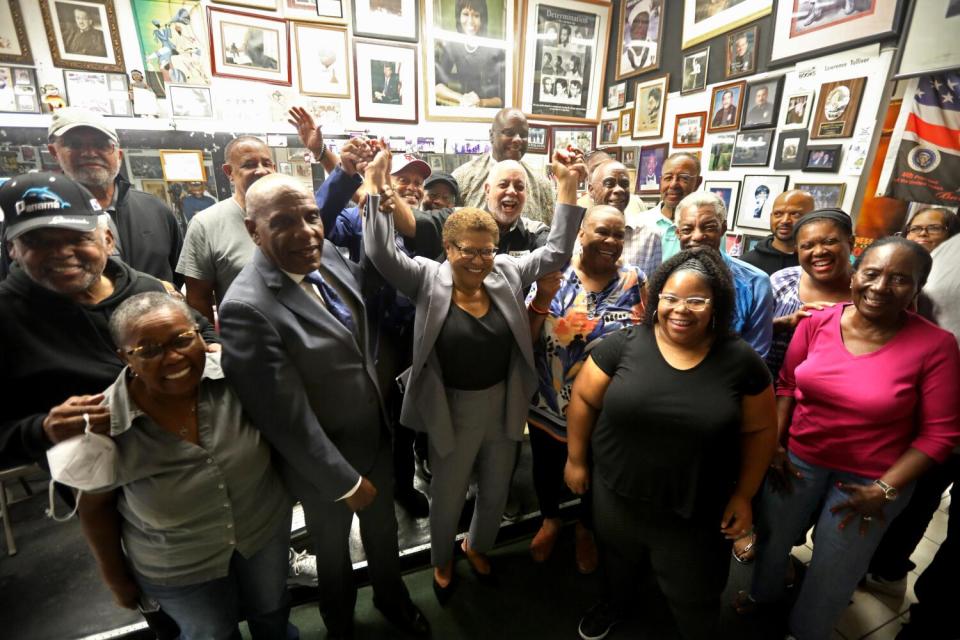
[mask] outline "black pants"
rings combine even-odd
[[[532,470],[534,486],[543,518],[560,518],[559,506],[567,492],[563,477],[567,454],[567,444],[554,438],[542,429],[531,425],[529,429],[531,449],[533,460]],[[581,502],[574,512],[585,527],[592,529],[591,491],[581,496]]]
[[[622,614],[637,608],[637,573],[648,566],[668,602],[682,637],[688,640],[713,640],[717,639],[721,608],[721,595],[726,585],[729,568],[731,543],[722,537],[715,522],[707,524],[689,521],[667,512],[655,512],[621,496],[610,489],[594,474],[593,489],[594,523],[605,571],[605,588],[607,600]]]

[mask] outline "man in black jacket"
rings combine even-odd
[[[799,264],[793,233],[794,224],[801,216],[815,209],[815,201],[810,193],[800,190],[790,190],[779,195],[774,202],[770,220],[771,235],[760,241],[754,249],[742,256],[742,260],[762,270],[770,275],[779,270]]]

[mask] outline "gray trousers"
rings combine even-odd
[[[445,457],[441,457],[431,444],[429,451],[429,461],[432,473],[430,522],[431,532],[431,561],[434,566],[445,566],[452,561],[459,517],[465,501],[466,492],[475,466],[478,490],[468,538],[470,548],[479,552],[485,552],[492,548],[496,538],[509,491],[517,443],[505,436],[504,416],[506,387],[504,382],[487,389],[477,391],[447,390],[447,398],[455,433],[455,449]]]

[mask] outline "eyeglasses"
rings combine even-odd
[[[674,174],[662,174],[661,181],[664,183],[669,183],[674,181],[675,178],[677,182],[683,184],[689,184],[694,180],[694,176],[687,174],[683,173],[674,175]]]
[[[479,256],[485,259],[492,259],[497,253],[497,249],[488,247],[482,248],[464,248],[454,243],[453,245],[461,254],[463,256],[471,260]]]
[[[682,304],[689,310],[697,312],[704,310],[711,301],[709,298],[693,297],[681,298],[671,294],[659,293],[659,300],[666,305],[670,307],[676,307]]]
[[[197,338],[198,334],[197,328],[181,333],[165,343],[161,344],[152,343],[139,346],[125,352],[128,356],[135,356],[143,360],[150,360],[155,359],[163,355],[170,350],[180,352],[192,346]]]
[[[941,224],[932,224],[928,225],[914,225],[907,227],[906,233],[919,235],[924,233],[928,235],[940,235],[946,231],[946,227]]]

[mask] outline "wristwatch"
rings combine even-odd
[[[879,479],[878,479],[873,482],[874,484],[881,488],[884,494],[885,500],[889,502],[895,501],[898,497],[899,493],[898,489]]]

